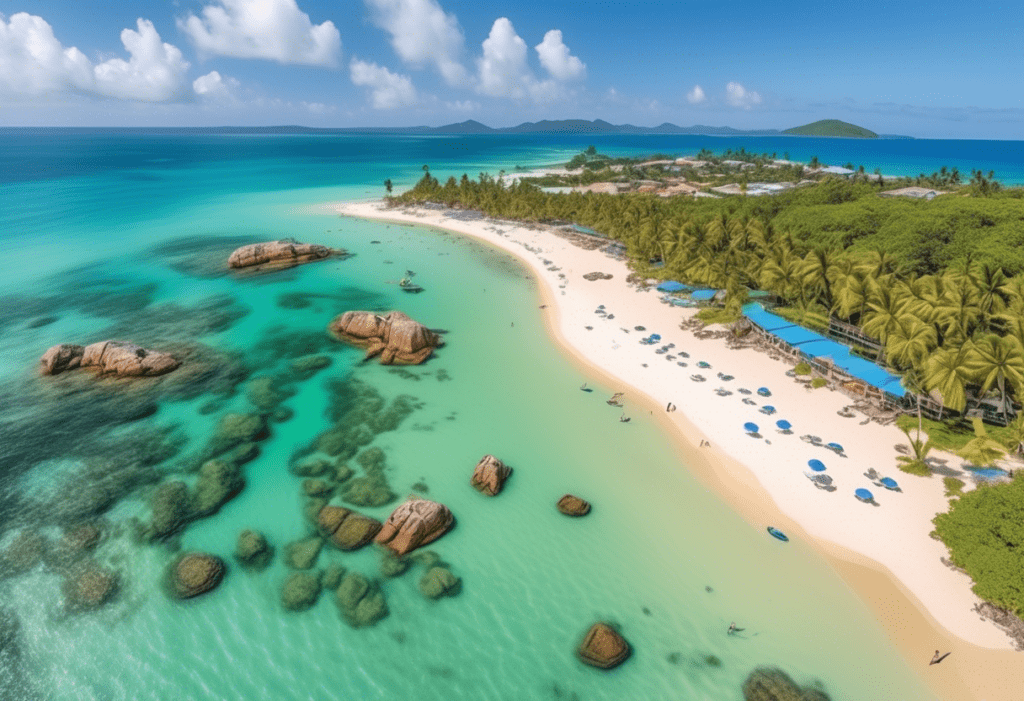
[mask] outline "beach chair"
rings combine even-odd
[[[834,489],[833,484],[833,480],[831,476],[823,474],[819,474],[808,472],[803,473],[817,488],[830,491]]]
[[[881,479],[881,475],[873,468],[869,468],[863,475],[873,482],[877,482]]]

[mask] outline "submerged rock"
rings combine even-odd
[[[260,376],[249,381],[248,386],[247,397],[260,414],[271,414],[285,400],[294,395],[295,391],[276,378],[267,376]]]
[[[744,701],[829,701],[830,697],[821,690],[813,687],[801,687],[781,669],[770,667],[758,667],[748,676],[743,685],[742,689]]]
[[[65,608],[72,612],[92,610],[97,608],[109,601],[117,592],[119,585],[119,578],[115,572],[92,561],[88,561],[77,566],[66,576],[62,585]]]
[[[362,547],[371,542],[376,534],[380,531],[382,524],[377,520],[338,506],[324,506],[319,513],[317,520],[318,528],[321,534],[329,538],[336,547],[343,550],[354,550]]]
[[[391,490],[388,481],[381,475],[368,476],[353,478],[345,483],[342,489],[342,499],[346,502],[357,506],[374,507],[383,506],[395,500],[398,496]]]
[[[289,366],[292,373],[297,379],[306,380],[314,376],[317,372],[330,366],[333,362],[331,357],[324,355],[307,355],[292,360]]]
[[[342,580],[336,594],[336,601],[343,618],[353,627],[363,627],[372,625],[388,615],[386,601],[379,587],[375,582],[371,582],[358,572],[353,572],[346,575]]]
[[[512,472],[512,468],[508,466],[493,455],[487,454],[479,461],[474,470],[471,479],[471,485],[478,491],[488,496],[495,496],[501,492],[505,482]]]
[[[306,610],[315,604],[321,592],[321,579],[318,573],[300,572],[293,572],[287,576],[282,586],[281,597],[282,606],[287,610],[296,611]]]
[[[290,543],[286,546],[285,555],[285,559],[288,566],[294,569],[304,570],[312,568],[318,557],[323,545],[323,540],[318,537],[311,537]]]
[[[322,245],[300,243],[293,239],[281,239],[283,240],[246,245],[234,250],[228,260],[228,266],[233,269],[247,269],[261,272],[289,268],[304,263],[328,258],[332,255],[345,253]]]
[[[59,542],[59,546],[61,550],[74,556],[85,554],[95,549],[99,543],[103,534],[102,530],[98,524],[90,522],[65,529]]]
[[[332,591],[336,590],[340,584],[346,572],[346,568],[338,564],[331,564],[325,571],[322,580],[323,588]]]
[[[77,368],[94,368],[102,374],[109,374],[121,377],[159,376],[175,370],[180,366],[180,362],[170,355],[146,349],[134,344],[108,340],[83,347],[71,344],[62,344],[52,347],[46,351],[40,360],[40,372],[45,375],[55,375],[65,371]]]
[[[39,565],[49,553],[50,545],[46,538],[35,530],[27,529],[20,532],[0,555],[0,575],[4,574],[16,576],[25,573]]]
[[[312,497],[329,497],[333,492],[335,487],[331,484],[323,480],[315,479],[308,479],[303,481],[302,486],[303,493],[307,496]]]
[[[250,413],[244,414],[230,413],[223,416],[218,423],[216,431],[205,448],[204,454],[209,458],[215,457],[242,444],[249,443],[260,440],[266,437],[267,427],[265,418],[258,414]]]
[[[254,530],[246,529],[239,534],[236,545],[235,558],[244,568],[256,571],[264,569],[268,566],[273,556],[273,549],[263,534]]]
[[[223,579],[226,569],[224,562],[218,557],[207,553],[193,552],[181,556],[172,563],[169,572],[170,589],[174,596],[181,599],[192,598],[206,593],[217,587]]]
[[[402,557],[397,557],[392,551],[384,549],[382,552],[380,564],[380,570],[382,575],[389,578],[399,576],[408,570],[411,563],[409,559]]]
[[[590,503],[576,496],[570,494],[566,494],[557,501],[557,508],[562,514],[575,517],[585,516],[591,511],[591,507]]]
[[[454,517],[447,507],[439,503],[414,497],[410,497],[407,501],[396,508],[388,518],[376,538],[376,542],[389,548],[398,556],[403,556],[419,547],[431,543],[447,533],[454,524]]]
[[[441,337],[401,312],[393,311],[383,316],[368,311],[348,311],[332,320],[328,329],[336,338],[366,349],[366,359],[380,355],[380,362],[385,365],[400,364],[420,364],[430,356],[435,348],[444,345]]]
[[[443,596],[453,596],[461,590],[461,580],[444,567],[434,566],[426,572],[420,580],[418,585],[421,593],[428,598],[437,600]]]
[[[164,538],[176,532],[190,520],[192,515],[192,507],[188,487],[184,482],[172,481],[160,485],[155,491],[150,501],[152,514],[150,528],[150,537],[154,539]]]
[[[194,488],[192,496],[192,510],[194,517],[203,517],[211,515],[217,512],[221,506],[238,494],[244,486],[245,481],[241,474],[241,469],[237,464],[221,460],[212,460],[205,463],[199,471],[199,478]]]
[[[599,621],[590,628],[577,649],[577,656],[585,664],[603,669],[610,669],[616,667],[627,659],[631,652],[630,646],[624,638],[608,624]]]
[[[302,477],[319,477],[325,475],[332,470],[333,466],[331,462],[323,459],[316,459],[301,463],[293,463],[290,467],[290,472],[294,475]]]

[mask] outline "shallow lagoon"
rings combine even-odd
[[[834,699],[931,699],[863,606],[821,558],[799,542],[783,544],[752,528],[686,472],[672,443],[642,415],[625,425],[603,401],[615,388],[578,391],[585,378],[548,341],[538,310],[538,296],[526,270],[508,256],[463,239],[434,231],[337,219],[308,205],[374,191],[381,167],[354,164],[338,165],[352,182],[329,188],[256,190],[238,161],[238,181],[227,176],[228,164],[158,172],[164,189],[188,181],[207,184],[160,195],[155,205],[120,209],[128,186],[110,187],[107,207],[82,182],[58,205],[63,187],[55,180],[6,215],[36,222],[22,232],[26,250],[52,253],[18,269],[20,303],[4,322],[2,379],[8,388],[27,388],[39,353],[54,342],[100,340],[111,326],[124,333],[179,335],[238,356],[256,375],[277,373],[291,357],[312,351],[330,354],[333,366],[294,386],[291,420],[274,424],[258,458],[243,467],[247,488],[213,517],[192,523],[180,540],[183,549],[203,549],[229,559],[239,530],[258,527],[278,549],[273,565],[260,575],[233,566],[217,592],[185,604],[171,602],[160,590],[161,573],[173,554],[168,546],[133,544],[127,522],[148,517],[146,484],[104,514],[111,532],[97,556],[120,571],[125,583],[117,599],[96,614],[63,615],[58,576],[40,569],[0,583],[0,596],[21,620],[21,688],[13,698],[93,699],[394,698],[451,699],[740,698],[740,683],[757,664],[779,665],[803,684],[818,678]],[[421,567],[381,584],[391,614],[373,628],[349,628],[326,593],[311,611],[287,614],[279,604],[284,544],[306,535],[299,479],[288,472],[290,458],[327,427],[332,382],[353,379],[369,384],[387,400],[410,394],[418,407],[400,426],[373,439],[386,452],[388,480],[400,499],[421,482],[456,514],[458,527],[431,547],[464,582],[460,595],[429,602],[417,590]],[[351,308],[400,309],[428,326],[448,330],[446,345],[425,365],[401,370],[361,363],[361,352],[327,340],[322,330],[334,315]],[[285,236],[344,247],[357,255],[260,278],[207,277],[205,263],[240,241]],[[212,414],[199,413],[210,395],[159,400],[157,412],[118,427],[117,434],[167,426],[187,442],[179,455],[153,467],[163,475],[206,442],[223,412],[249,410],[244,384]],[[63,455],[5,479],[8,524],[39,517],[25,505],[53,498],[51,486],[76,469],[75,455]],[[591,621],[615,621],[636,649],[632,659],[611,673],[584,668],[572,651]],[[499,456],[516,469],[502,495],[484,498],[467,484],[474,464],[486,452]],[[317,568],[336,562],[375,578],[380,556],[369,547],[355,554],[323,550]],[[589,517],[574,521],[558,514],[553,504],[565,491],[580,494],[595,504]],[[53,410],[43,404],[5,415],[7,431]],[[394,283],[410,268],[427,292],[404,295]],[[321,167],[299,154],[275,161],[275,168]],[[31,232],[61,231],[68,255],[52,255],[53,241]],[[204,312],[159,313],[170,302],[195,308],[208,301]],[[116,171],[78,177],[112,183],[125,173]],[[359,510],[383,519],[394,505]],[[46,308],[26,315],[27,300],[42,300]],[[746,629],[740,637],[725,635],[731,620]],[[480,161],[468,158],[449,167],[480,168]],[[396,168],[413,174],[417,153]],[[111,247],[111,227],[130,234]],[[7,186],[6,201],[27,186]],[[58,320],[32,328],[44,314]]]

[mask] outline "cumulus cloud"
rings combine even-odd
[[[563,43],[562,32],[556,29],[548,31],[545,35],[542,43],[535,47],[541,63],[553,78],[560,81],[582,80],[586,75],[586,66],[579,58],[571,55],[568,47]]]
[[[386,68],[371,62],[366,62],[353,58],[350,63],[350,76],[354,85],[371,88],[371,103],[374,108],[383,110],[394,109],[415,104],[417,100],[417,95],[414,87],[409,77],[393,73]]]
[[[464,101],[459,101],[449,102],[447,101],[444,103],[446,108],[453,111],[466,112],[471,112],[479,110],[481,106],[480,103],[470,100],[466,100]]]
[[[750,109],[754,106],[761,103],[761,96],[756,92],[748,90],[740,84],[736,82],[729,82],[726,87],[726,99],[728,104],[734,107],[745,109]]]
[[[193,90],[197,96],[208,100],[224,102],[230,102],[237,99],[237,92],[241,85],[236,79],[222,75],[217,71],[213,71],[192,81]]]
[[[478,59],[479,91],[487,95],[505,97],[521,97],[525,95],[529,87],[535,80],[526,63],[527,45],[516,32],[510,20],[503,17],[495,20],[488,37],[482,44],[483,55]]]
[[[700,85],[695,85],[687,94],[687,101],[691,104],[699,104],[706,101],[706,94]]]
[[[364,0],[372,11],[375,24],[392,35],[391,44],[398,56],[405,62],[417,67],[433,64],[449,85],[464,85],[469,75],[459,59],[464,46],[464,37],[456,16],[445,13],[436,0]]]
[[[137,20],[137,30],[123,29],[120,38],[130,59],[114,58],[95,65],[76,47],[65,48],[54,35],[51,26],[40,17],[19,12],[6,21],[0,15],[0,89],[8,93],[30,95],[65,92],[79,92],[121,99],[155,102],[169,101],[186,97],[185,77],[189,64],[175,46],[163,42],[151,22],[141,18]]]
[[[302,64],[328,66],[337,65],[341,52],[341,35],[330,20],[318,25],[312,24],[308,15],[300,10],[295,0],[218,0],[218,4],[209,5],[203,8],[201,18],[193,14],[178,21],[179,28],[190,36],[199,51],[206,54],[273,60],[285,64]]]

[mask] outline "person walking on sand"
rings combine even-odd
[[[729,635],[733,635],[738,629],[735,623],[736,622],[732,622],[729,627],[727,633]]]
[[[934,655],[929,664],[931,666],[939,663],[947,657],[951,653],[941,654],[939,650],[936,650]]]

